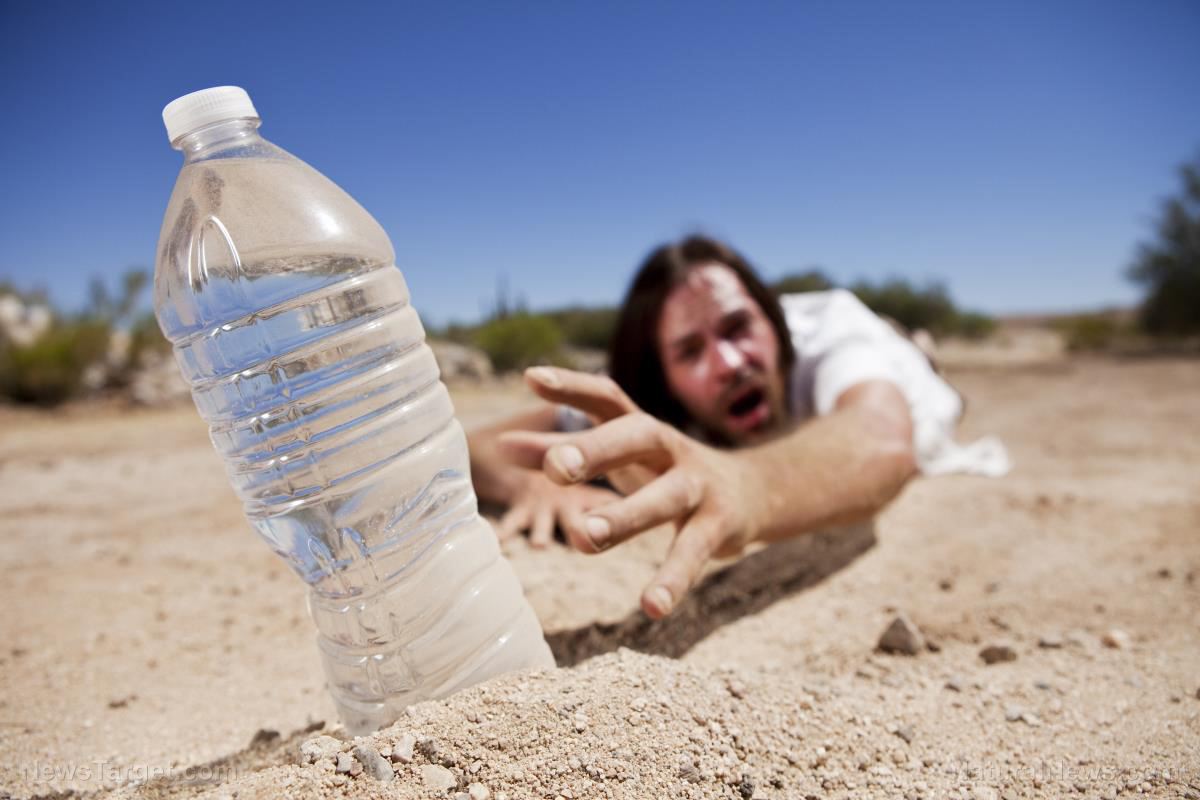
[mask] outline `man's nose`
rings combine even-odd
[[[721,376],[736,372],[742,368],[746,360],[742,351],[731,342],[722,341],[717,343],[715,350],[716,356],[716,370]]]

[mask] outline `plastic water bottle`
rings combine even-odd
[[[479,516],[470,478],[466,441],[384,230],[353,198],[320,173],[258,135],[260,120],[245,90],[220,86],[180,97],[162,111],[170,141],[186,157],[165,214],[156,263],[154,295],[157,316],[252,526],[310,587],[309,604],[330,689],[346,728],[357,735],[390,723],[410,704],[452,693],[497,674],[520,668],[554,666],[540,626],[487,523]]]

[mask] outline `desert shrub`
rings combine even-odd
[[[1135,333],[1130,325],[1111,313],[1099,312],[1072,315],[1052,321],[1052,327],[1063,335],[1066,347],[1073,352],[1092,352],[1113,350],[1119,345],[1128,345],[1131,338]]]
[[[943,335],[955,332],[958,312],[943,286],[935,283],[922,288],[916,287],[903,280],[893,279],[875,286],[861,281],[849,288],[863,303],[876,313],[893,318],[909,330],[925,329],[936,335]]]
[[[578,306],[544,313],[560,328],[565,342],[573,347],[607,350],[617,321],[618,311],[614,308],[590,308]]]
[[[76,396],[84,386],[84,376],[88,367],[102,360],[106,355],[111,329],[105,321],[95,318],[83,318],[75,320],[55,323],[35,341],[27,345],[20,345],[10,342],[0,346],[0,394],[18,402],[54,405]]]
[[[471,343],[480,348],[489,356],[496,371],[506,371],[523,368],[537,363],[556,362],[560,360],[563,341],[562,332],[556,323],[545,315],[522,312],[491,319],[478,327],[473,334]]]
[[[87,388],[120,387],[128,383],[144,354],[150,350],[165,350],[169,345],[162,336],[152,315],[145,313],[138,315],[138,301],[149,281],[149,274],[145,270],[131,269],[118,278],[116,292],[110,292],[104,280],[94,279],[90,284],[88,302],[80,312],[67,315],[55,313],[48,328],[30,342],[10,341],[0,332],[0,395],[15,401],[53,406],[72,398]],[[129,349],[115,358],[109,351],[115,330],[129,333]],[[24,303],[37,302],[45,304],[44,294],[24,294],[10,287],[0,287],[0,293],[13,294]]]
[[[996,330],[996,323],[993,317],[977,312],[963,312],[958,314],[954,329],[952,333],[969,339],[980,340],[989,336]]]
[[[1178,196],[1169,198],[1164,202],[1158,223],[1156,241],[1142,245],[1135,262],[1129,269],[1130,278],[1146,287],[1147,293],[1141,307],[1139,321],[1143,330],[1157,337],[1174,337],[1200,333],[1200,155],[1192,163],[1181,166],[1180,173],[1183,187]]]

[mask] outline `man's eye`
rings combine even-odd
[[[700,355],[700,348],[697,346],[687,346],[676,351],[676,361],[685,362],[694,360]]]
[[[739,317],[731,322],[728,327],[726,333],[727,337],[735,337],[743,335],[749,329],[749,321],[745,318]]]

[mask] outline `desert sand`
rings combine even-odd
[[[137,410],[93,404],[52,412],[0,408],[0,551],[8,578],[0,596],[0,796],[226,797],[713,798],[906,797],[1200,797],[1200,360],[1070,358],[1052,348],[1034,353],[947,351],[950,378],[970,400],[961,436],[1000,435],[1016,466],[1006,478],[947,477],[917,480],[873,523],[801,538],[714,568],[680,614],[653,626],[636,611],[639,590],[665,549],[667,533],[656,532],[598,557],[513,543],[507,550],[563,668],[500,678],[446,700],[416,705],[392,727],[357,742],[345,739],[326,695],[301,584],[251,533],[194,409]],[[534,402],[518,384],[509,382],[454,390],[463,423],[478,425]],[[928,641],[914,656],[877,651],[879,635],[899,614],[909,618]]]

